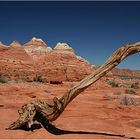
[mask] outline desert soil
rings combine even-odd
[[[87,138],[94,139],[118,139],[125,138],[116,136],[109,136],[102,133],[126,135],[126,139],[129,137],[133,137],[140,138],[140,106],[129,105],[129,106],[119,104],[119,98],[124,92],[124,87],[112,87],[104,86],[104,88],[99,84],[93,85],[83,92],[78,96],[70,103],[62,114],[54,123],[57,128],[56,131],[49,132],[45,129],[39,125],[33,131],[17,130],[4,130],[7,126],[18,118],[18,113],[17,111],[21,106],[34,100],[42,99],[43,100],[48,100],[49,103],[54,96],[61,97],[74,83],[70,82],[66,82],[61,85],[54,85],[34,82],[30,83],[26,82],[20,83],[12,82],[10,83],[0,84],[0,139],[61,139],[65,139],[69,138],[76,139],[89,139]],[[135,97],[139,104],[140,101],[140,96],[136,95],[129,95]],[[113,94],[118,92],[122,94],[119,95]],[[140,92],[139,88],[136,92]]]

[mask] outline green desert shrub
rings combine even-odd
[[[42,77],[40,75],[36,75],[34,78],[34,81],[37,82],[42,82]]]
[[[130,89],[126,89],[125,92],[127,94],[139,95],[134,91],[135,90]]]
[[[139,89],[139,85],[138,84],[140,83],[134,83],[130,86],[132,87],[130,88]]]
[[[119,87],[119,83],[116,82],[112,80],[107,79],[106,82],[108,84],[112,86],[113,87]]]
[[[112,81],[110,85],[112,85],[112,87],[119,87],[119,84],[113,81],[113,83]]]

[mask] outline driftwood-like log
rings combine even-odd
[[[69,103],[78,95],[88,87],[92,84],[94,83],[101,78],[112,69],[116,66],[127,57],[138,52],[140,52],[140,42],[136,42],[138,43],[130,44],[126,45],[118,49],[106,62],[106,63],[101,66],[94,72],[76,84],[76,85],[69,89],[68,93],[67,91],[59,100],[57,97],[54,97],[53,102],[53,104],[48,104],[47,101],[35,101],[31,103],[27,104],[26,104],[19,109],[19,116],[18,120],[11,124],[7,129],[15,129],[24,127],[29,128],[33,125],[34,121],[37,121],[43,124],[48,124],[57,119],[64,110]]]

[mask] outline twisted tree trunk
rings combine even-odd
[[[19,116],[18,120],[11,124],[7,129],[15,129],[24,127],[31,128],[31,127],[35,120],[36,120],[42,123],[43,125],[44,123],[46,124],[51,122],[57,119],[64,110],[69,103],[78,95],[88,87],[92,84],[94,83],[101,78],[112,69],[116,66],[127,57],[138,52],[140,52],[140,42],[138,42],[138,43],[126,45],[120,48],[107,60],[105,64],[104,64],[100,67],[94,72],[88,76],[86,77],[74,86],[66,93],[59,99],[56,97],[54,97],[53,102],[53,104],[48,104],[47,102],[37,101],[27,104],[26,104],[20,108],[18,112],[20,116]]]

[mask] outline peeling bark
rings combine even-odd
[[[133,54],[140,52],[140,42],[136,42],[138,43],[130,44],[126,45],[120,48],[107,60],[105,64],[104,64],[100,67],[94,72],[82,80],[71,88],[70,88],[68,92],[67,92],[59,99],[56,97],[54,97],[53,102],[53,104],[48,104],[47,101],[35,101],[31,103],[27,104],[26,104],[19,109],[19,116],[18,120],[11,124],[7,129],[11,129],[11,130],[24,127],[29,128],[32,126],[35,120],[42,123],[41,121],[41,117],[45,124],[50,123],[55,120],[59,117],[66,107],[74,98],[91,85],[101,78],[116,66],[127,57]]]

